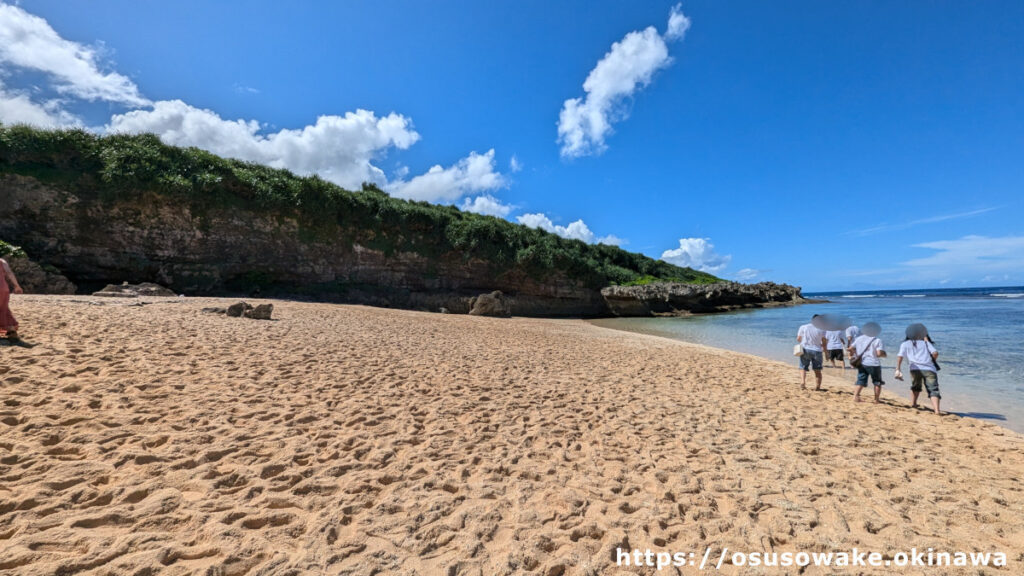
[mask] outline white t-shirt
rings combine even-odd
[[[843,335],[844,337],[843,331],[826,331],[827,347],[828,350],[840,350],[844,348]]]
[[[898,356],[907,359],[911,370],[920,370],[937,372],[931,354],[938,352],[931,343],[926,341],[922,341],[906,340],[901,344]]]
[[[863,366],[881,366],[881,362],[878,353],[885,350],[882,342],[879,338],[860,335],[854,341],[852,345],[857,355],[860,356]]]
[[[857,337],[861,335],[861,330],[856,326],[851,326],[846,329],[845,334],[848,342],[854,342]]]
[[[816,327],[811,323],[800,326],[797,335],[803,348],[809,351],[822,351],[821,342],[825,336],[825,332]]]

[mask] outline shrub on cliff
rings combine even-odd
[[[364,184],[361,191],[351,192],[315,176],[299,177],[288,171],[220,157],[200,149],[166,146],[154,134],[100,136],[81,130],[42,130],[20,125],[0,127],[0,172],[26,175],[83,195],[94,194],[108,201],[132,198],[149,192],[170,195],[188,204],[193,213],[202,214],[203,207],[218,204],[250,207],[297,216],[301,233],[312,239],[362,245],[392,253],[399,251],[419,253],[429,258],[458,254],[467,259],[479,259],[489,262],[496,274],[521,272],[539,278],[558,271],[596,287],[655,279],[697,283],[716,282],[716,277],[606,245],[591,245],[497,218],[460,211],[456,207],[395,199],[371,184]]]
[[[11,258],[26,257],[25,252],[20,247],[12,245],[0,239],[0,258]]]

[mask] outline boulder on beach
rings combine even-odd
[[[247,311],[252,309],[253,307],[249,304],[245,302],[238,302],[231,305],[226,309],[226,315],[230,317],[242,317]]]
[[[240,301],[227,307],[211,307],[203,308],[201,312],[208,313],[223,314],[229,317],[242,317],[259,320],[272,320],[273,304],[261,304],[254,307],[244,301]]]
[[[126,281],[119,285],[109,284],[101,290],[93,293],[93,296],[110,297],[134,298],[142,296],[147,297],[163,297],[176,296],[175,292],[158,284],[146,282],[138,284],[130,284]]]
[[[492,291],[494,292],[479,295],[471,301],[471,307],[469,313],[471,315],[499,317],[511,317],[510,307],[501,291]]]
[[[273,309],[273,304],[261,304],[249,309],[244,312],[244,316],[247,318],[259,320],[270,320]]]

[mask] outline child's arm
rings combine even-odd
[[[9,281],[13,288],[14,293],[19,294],[23,293],[22,288],[18,282],[16,277],[6,260],[0,258],[0,267],[2,267],[2,271],[6,281]]]

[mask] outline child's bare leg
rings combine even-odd
[[[880,402],[880,394],[882,387],[878,385],[874,385],[874,403],[877,403],[876,404]]]
[[[857,402],[861,402],[862,400],[860,395],[863,388],[862,386],[856,386],[855,389],[854,401]]]
[[[911,407],[915,409],[918,405],[918,398],[920,394],[920,391],[912,391],[911,396]]]
[[[822,371],[820,370],[816,370],[814,371],[815,375],[816,385],[815,390],[821,390],[822,378]]]
[[[936,397],[931,397],[930,399],[933,407],[934,409],[934,413],[938,415],[940,414],[940,408],[939,410],[940,402],[940,398]]]
[[[806,389],[807,370],[800,369],[801,377],[801,389]]]

